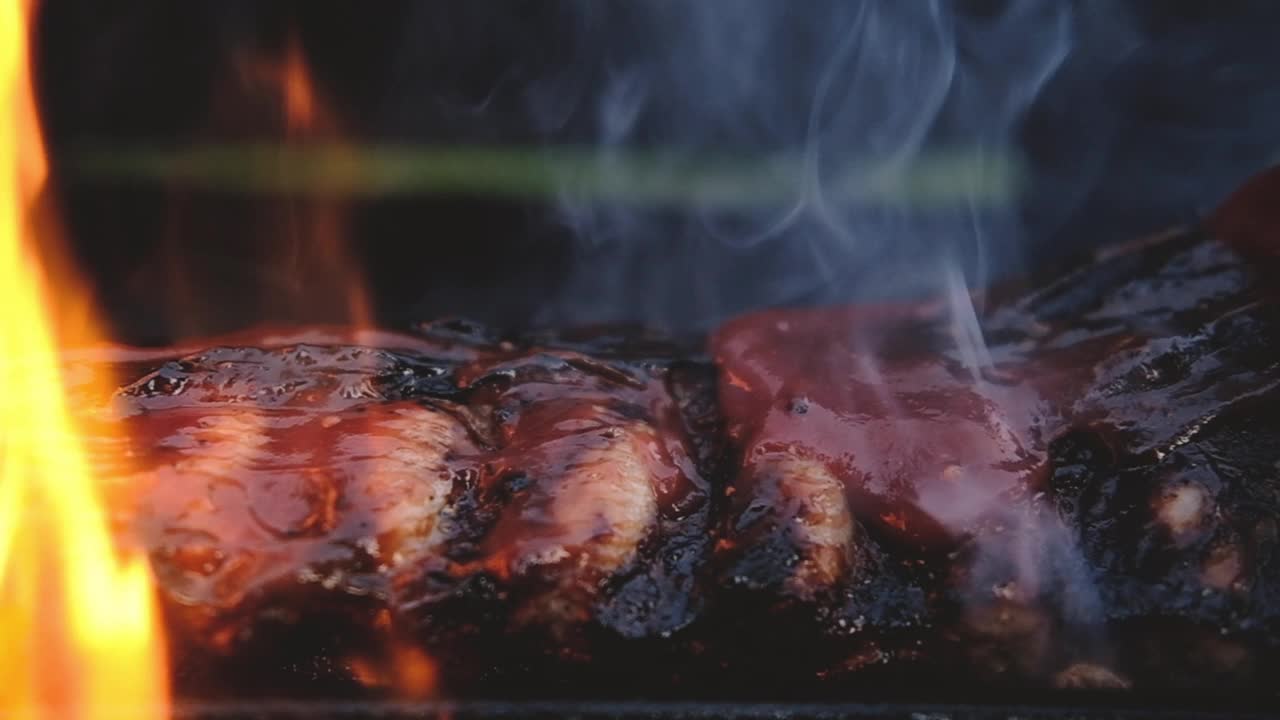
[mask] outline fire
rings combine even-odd
[[[267,325],[343,324],[365,329],[373,325],[373,310],[354,249],[347,241],[351,204],[340,192],[246,195],[233,202],[246,233],[258,242],[229,251],[222,249],[224,237],[210,237],[200,219],[210,197],[178,181],[168,197],[169,237],[158,250],[158,257],[141,263],[135,281],[147,294],[164,299],[155,308],[168,313],[163,330],[180,343],[202,340],[256,323]],[[304,45],[295,34],[277,47],[230,47],[228,60],[213,81],[209,114],[194,131],[215,146],[229,138],[248,141],[257,148],[246,172],[267,186],[290,184],[289,178],[332,175],[330,164],[358,163],[359,152],[346,138],[347,125],[311,69]],[[238,315],[248,309],[258,314],[252,319]],[[232,329],[227,320],[243,320]],[[209,241],[203,248],[193,238]]]
[[[284,114],[288,128],[292,131],[306,132],[315,129],[326,129],[334,124],[320,106],[314,84],[301,45],[296,36],[292,36],[285,52],[283,61],[277,66],[270,66],[276,71],[267,73],[276,76],[276,84],[280,87],[283,98]]]
[[[368,293],[347,241],[347,204],[332,195],[317,198],[293,198],[288,203],[279,256],[267,260],[282,276],[292,282],[291,290],[282,304],[289,308],[295,320],[318,316],[329,322],[339,319],[362,329],[373,326],[373,315]],[[315,82],[303,45],[297,35],[291,34],[282,51],[265,56],[255,55],[244,59],[249,91],[277,110],[279,129],[287,147],[323,146],[331,153],[330,162],[345,162],[344,153],[349,147],[344,138],[342,123]],[[282,167],[281,173],[297,172],[296,168]]]
[[[59,346],[93,343],[102,339],[82,311],[88,304],[70,274],[42,266],[37,248],[47,259],[56,237],[47,232],[50,224],[36,213],[47,171],[28,66],[28,1],[4,0],[0,7],[0,100],[9,115],[0,125],[0,305],[5,315],[0,326],[0,553],[0,635],[6,643],[0,658],[0,715],[28,718],[163,717],[167,715],[167,673],[149,566],[144,554],[120,552],[114,545],[107,518],[60,372]],[[111,377],[94,378],[103,390],[115,386]]]

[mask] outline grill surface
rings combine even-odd
[[[1229,708],[1178,710],[1135,706],[975,705],[847,703],[733,703],[711,702],[675,703],[629,702],[565,702],[471,701],[467,702],[378,703],[350,703],[270,702],[235,704],[192,704],[180,706],[174,716],[185,720],[352,719],[389,720],[439,718],[484,718],[760,718],[781,719],[857,718],[863,720],[1183,720],[1208,720],[1214,718],[1276,718],[1275,710]]]

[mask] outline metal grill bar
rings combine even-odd
[[[818,720],[830,718],[854,718],[860,720],[1209,720],[1219,718],[1275,718],[1275,711],[1201,710],[1113,707],[831,703],[622,702],[520,701],[358,702],[269,701],[236,703],[189,703],[176,708],[174,717],[183,720],[423,720],[437,718],[536,718],[591,719],[651,718],[695,720],[717,718],[767,718],[771,720]]]

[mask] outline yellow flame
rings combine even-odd
[[[149,569],[144,555],[122,556],[116,551],[77,424],[64,393],[57,341],[87,343],[98,339],[90,324],[67,324],[67,316],[86,306],[71,277],[49,278],[35,250],[46,250],[59,238],[35,235],[35,210],[48,174],[31,85],[28,57],[28,2],[0,0],[0,112],[10,115],[0,122],[0,489],[0,714],[6,717],[39,718],[162,717],[168,715],[165,659]],[[110,377],[101,377],[101,387],[111,386]]]

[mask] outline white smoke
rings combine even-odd
[[[543,323],[628,320],[675,327],[705,327],[746,306],[947,293],[956,276],[968,286],[985,283],[993,256],[1005,267],[1015,260],[1020,242],[1016,135],[1030,105],[1070,54],[1076,31],[1076,5],[1050,0],[979,3],[927,2],[710,2],[630,4],[618,18],[587,1],[577,5],[582,29],[601,35],[602,45],[582,42],[580,62],[595,69],[588,78],[580,67],[564,72],[591,90],[564,95],[592,104],[593,178],[606,183],[640,153],[662,147],[660,158],[648,159],[649,182],[680,186],[705,158],[730,158],[772,177],[771,189],[749,203],[699,202],[699,195],[656,211],[622,200],[606,202],[568,181],[561,195],[561,217],[575,235],[580,252],[557,301],[548,304]],[[545,123],[566,113],[553,99],[567,84],[563,74],[533,85],[528,94],[531,112]]]

